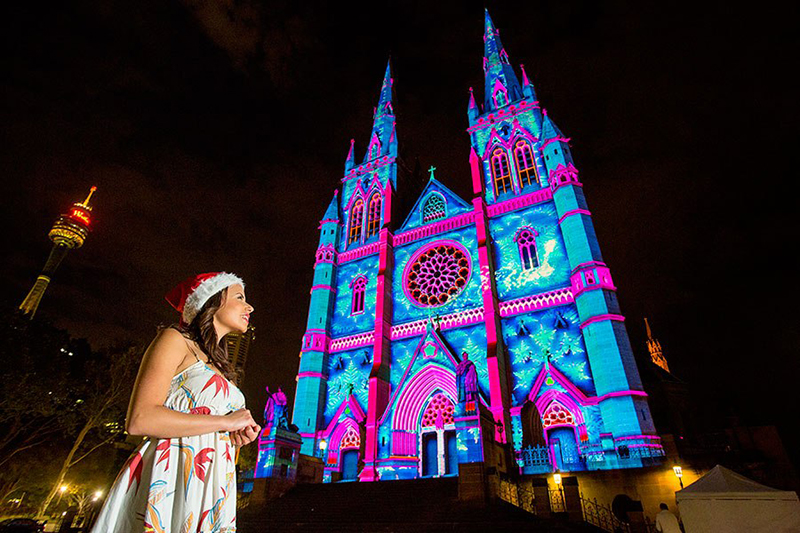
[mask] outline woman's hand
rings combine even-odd
[[[240,409],[224,416],[225,429],[232,434],[249,427],[258,427],[248,409]]]
[[[242,447],[256,440],[260,434],[262,428],[257,424],[256,424],[230,434],[231,442],[237,447]]]

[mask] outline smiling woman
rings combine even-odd
[[[130,457],[116,481],[94,527],[93,532],[174,531],[207,531],[232,532],[236,530],[236,509],[235,448],[254,441],[261,429],[246,408],[243,394],[230,380],[233,376],[223,338],[230,332],[246,332],[254,308],[246,302],[243,280],[232,274],[216,272],[192,277],[176,287],[166,297],[169,303],[182,314],[180,323],[161,331],[145,353],[129,405],[126,428],[130,434],[150,437]]]

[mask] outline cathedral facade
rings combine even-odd
[[[654,463],[663,454],[634,360],[609,267],[604,263],[568,141],[540,104],[524,69],[518,78],[491,19],[486,12],[483,67],[486,83],[481,106],[471,92],[468,106],[469,164],[474,198],[462,199],[432,176],[408,213],[398,210],[398,149],[390,67],[386,70],[364,159],[357,164],[351,142],[340,191],[336,192],[321,221],[308,320],[303,340],[292,422],[303,437],[302,453],[324,457],[326,481],[396,479],[458,474],[458,463],[485,461],[489,441],[508,450],[524,473],[632,468]]]

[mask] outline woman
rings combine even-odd
[[[244,284],[236,275],[222,272],[202,274],[184,281],[165,297],[181,314],[181,322],[160,332],[145,353],[134,387],[126,419],[126,429],[129,434],[148,437],[130,458],[115,482],[93,528],[95,533],[186,532],[236,532],[236,507],[235,448],[254,441],[261,429],[246,408],[242,392],[229,381],[232,376],[223,339],[229,332],[246,332],[253,307],[245,301]]]

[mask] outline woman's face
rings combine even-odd
[[[214,323],[217,330],[220,334],[220,338],[230,332],[234,332],[245,333],[249,324],[250,315],[254,310],[253,306],[247,303],[245,298],[244,289],[240,284],[235,284],[227,288],[227,292],[223,299],[222,304],[214,315]]]

